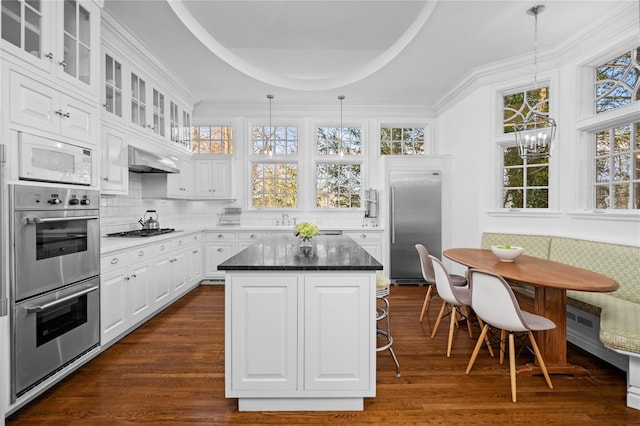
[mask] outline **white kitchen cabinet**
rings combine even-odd
[[[231,347],[231,391],[295,391],[297,386],[298,314],[297,304],[298,290],[298,275],[290,275],[267,274],[258,279],[253,275],[238,275],[233,276],[232,280],[226,284],[226,291],[230,291],[232,308],[230,325]]]
[[[106,344],[149,315],[152,309],[150,287],[152,280],[152,246],[147,246],[132,250],[103,256],[101,260],[101,345]]]
[[[124,102],[125,98],[124,73],[123,62],[118,55],[115,54],[106,47],[103,46],[104,53],[102,57],[103,61],[102,66],[103,73],[102,96],[103,118],[107,118],[116,122],[120,125],[124,124],[123,120],[125,116],[125,106]]]
[[[227,158],[205,159],[200,157],[195,159],[195,194],[198,198],[217,199],[230,199],[232,195],[231,170],[231,158]]]
[[[237,236],[235,232],[205,232],[205,278],[219,279],[224,277],[224,271],[218,271],[217,266],[232,256],[237,253]]]
[[[68,95],[48,85],[39,82],[11,68],[10,73],[10,108],[9,113],[10,121],[16,124],[29,127],[41,131],[45,131],[55,135],[59,135],[78,140],[85,144],[96,144],[99,121],[96,107],[90,104]]]
[[[237,253],[252,245],[271,236],[271,233],[266,231],[239,231],[237,235],[238,245]]]
[[[154,310],[159,308],[169,302],[170,294],[173,284],[173,254],[169,252],[171,251],[169,242],[159,243],[157,249],[158,256],[154,261],[154,278],[152,288],[152,295]]]
[[[73,1],[38,1],[17,0],[2,2],[2,49],[19,60],[70,86],[81,90],[93,98],[97,97],[99,56],[100,48],[100,7],[92,1],[85,0]]]
[[[186,260],[187,264],[186,269],[186,277],[187,287],[191,288],[198,284],[203,278],[203,234],[198,233],[189,237],[185,252],[186,250]]]
[[[129,187],[128,184],[129,177],[128,164],[128,137],[126,133],[113,127],[103,124],[102,128],[101,149],[101,177],[100,182],[102,194],[117,195],[127,195]]]
[[[361,407],[363,396],[375,396],[375,275],[365,271],[343,272],[292,271],[284,274],[274,270],[254,272],[228,271],[225,280],[225,365],[226,397],[239,398],[238,410],[307,409],[322,410]]]
[[[372,256],[380,262],[382,261],[383,247],[383,231],[366,231],[345,231],[343,234],[350,237],[355,241]]]
[[[195,189],[193,175],[193,168],[190,159],[178,159],[177,165],[181,173],[157,174],[141,174],[142,184],[142,198],[155,199],[195,199],[194,195]]]

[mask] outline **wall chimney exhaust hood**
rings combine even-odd
[[[140,173],[181,173],[175,161],[168,157],[163,156],[131,146],[128,147],[129,170]]]

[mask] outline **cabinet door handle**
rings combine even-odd
[[[115,257],[117,258],[113,258],[110,263],[113,265],[117,264],[119,262],[119,258]]]
[[[367,237],[367,235],[366,234],[362,234],[361,233],[360,238],[366,239]]]
[[[224,248],[218,248],[217,251],[220,252],[224,252]]]
[[[251,233],[250,238],[254,239],[258,237],[256,236],[258,235],[252,234]]]
[[[108,182],[109,180],[109,178],[108,177],[104,177],[103,180],[103,181]]]
[[[135,278],[138,276],[136,274],[132,274],[131,277],[131,278]]]
[[[162,244],[160,247],[160,250],[164,250],[165,248],[164,244],[163,246]]]
[[[67,64],[64,60],[62,61],[60,61],[59,64],[60,65],[64,68],[68,65]]]
[[[194,254],[196,254],[200,251],[196,250],[193,250],[192,253]]]
[[[218,234],[217,238],[222,239],[224,239],[225,238],[223,234]]]
[[[49,53],[45,55],[45,57],[51,60],[52,60],[54,55],[52,54],[54,53],[50,52]]]
[[[142,250],[138,252],[138,255],[139,257],[144,255],[144,251]]]
[[[124,278],[126,281],[130,280],[130,277],[128,276]]]

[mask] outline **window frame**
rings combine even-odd
[[[503,103],[504,96],[524,91],[532,90],[536,87],[548,87],[551,95],[549,99],[549,117],[556,117],[556,113],[559,109],[559,70],[538,75],[537,85],[527,77],[491,87],[493,94],[491,108],[492,138],[494,149],[494,191],[492,207],[488,209],[488,214],[495,216],[542,217],[560,216],[558,195],[559,191],[558,171],[559,161],[553,161],[560,156],[556,145],[548,163],[548,208],[529,208],[525,206],[521,208],[506,208],[502,207],[503,192],[504,188],[503,181],[504,164],[503,151],[504,147],[517,147],[515,133],[504,133],[504,120]],[[555,144],[561,144],[562,132],[557,132]]]
[[[309,168],[311,172],[308,181],[309,192],[313,197],[308,201],[310,209],[315,212],[351,212],[364,210],[363,202],[366,185],[368,148],[367,141],[367,123],[363,121],[359,121],[351,120],[342,122],[342,129],[360,128],[360,153],[343,155],[337,154],[322,154],[318,153],[317,128],[327,128],[340,129],[340,124],[329,120],[316,120],[311,123],[311,134],[309,146],[310,154]],[[333,207],[318,207],[317,203],[318,191],[318,177],[317,172],[319,164],[348,165],[358,165],[360,168],[360,189],[359,193],[360,201],[360,207],[351,207],[347,208]]]
[[[253,129],[257,127],[269,127],[270,125],[262,120],[247,121],[244,148],[247,160],[245,192],[246,190],[246,208],[251,211],[258,212],[274,212],[302,210],[304,200],[301,196],[300,189],[304,183],[302,176],[303,172],[303,154],[304,154],[302,126],[298,120],[284,120],[271,123],[271,127],[278,128],[296,128],[297,132],[297,146],[295,154],[276,154],[275,151],[272,155],[264,154],[255,154],[253,148]],[[262,208],[254,207],[253,202],[254,196],[252,183],[253,181],[253,167],[258,164],[294,164],[297,170],[296,193],[296,207],[284,207]]]
[[[579,169],[579,190],[577,194],[577,205],[581,210],[572,212],[572,216],[582,216],[591,217],[594,213],[600,218],[616,220],[640,220],[639,209],[596,209],[595,202],[595,134],[600,131],[640,121],[640,101],[626,105],[604,112],[596,113],[595,98],[595,68],[627,52],[640,46],[636,39],[614,48],[602,49],[600,52],[576,67],[576,73],[578,77],[578,99],[577,106],[578,118],[576,124],[576,139],[577,143],[576,156],[582,165]]]

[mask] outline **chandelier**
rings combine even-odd
[[[532,160],[551,157],[552,145],[554,140],[556,131],[556,121],[547,115],[542,114],[534,110],[525,117],[525,119],[514,124],[516,141],[518,146],[520,155],[523,160]],[[534,16],[535,21],[534,28],[534,91],[537,91],[537,31],[538,15],[546,8],[542,5],[538,5],[527,10],[527,13]]]

